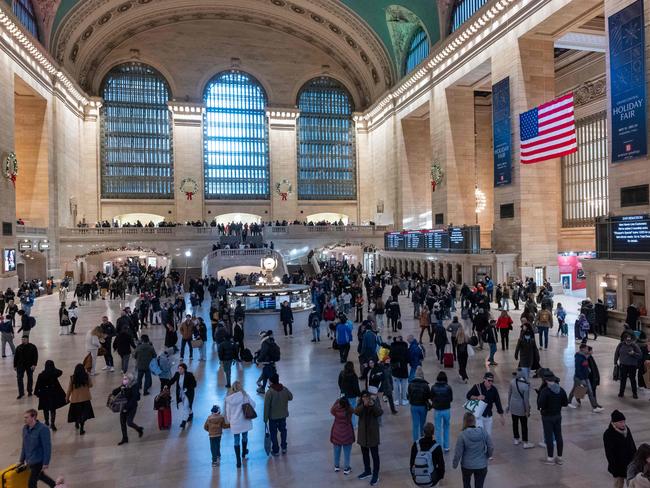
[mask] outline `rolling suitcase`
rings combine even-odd
[[[453,352],[446,352],[448,348],[446,346],[444,354],[443,355],[443,362],[444,368],[453,368],[454,366],[454,361]]]
[[[167,430],[171,428],[172,418],[172,413],[170,407],[167,407],[158,409],[158,426],[160,430]]]
[[[20,465],[16,464],[7,468],[0,472],[1,488],[27,488],[30,474],[29,468],[25,465]]]

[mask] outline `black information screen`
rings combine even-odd
[[[443,252],[448,251],[449,247],[449,238],[447,230],[432,230],[430,231],[425,231],[424,235],[425,243],[425,249],[432,251]]]
[[[400,232],[393,232],[385,234],[385,250],[404,250],[404,235]]]
[[[403,234],[404,242],[404,249],[408,251],[423,251],[425,248],[425,242],[424,233],[420,231],[409,231]]]
[[[612,252],[617,253],[650,253],[650,221],[647,215],[638,215],[634,216],[625,216],[613,218],[611,224],[611,234]]]
[[[463,251],[466,249],[465,238],[465,233],[463,229],[459,227],[451,227],[448,229],[449,241],[449,247],[451,252],[459,251]]]

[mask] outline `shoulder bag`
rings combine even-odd
[[[465,402],[463,406],[465,411],[473,414],[477,418],[481,417],[485,411],[488,405],[485,401],[481,400],[472,400],[470,399]],[[481,392],[480,385],[476,385],[479,395],[483,394]]]
[[[242,411],[245,419],[251,420],[257,418],[257,413],[248,400],[248,398],[247,397],[243,404],[242,405]]]

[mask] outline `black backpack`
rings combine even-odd
[[[281,354],[279,346],[273,341],[274,342],[269,342],[268,347],[269,347],[268,352],[268,360],[274,362],[278,362],[281,358]]]
[[[244,362],[252,362],[253,360],[253,356],[250,350],[251,349],[245,348],[241,354],[241,360]]]

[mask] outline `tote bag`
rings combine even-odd
[[[467,400],[463,406],[466,411],[473,414],[477,418],[481,417],[487,407],[487,403],[482,400]],[[480,394],[480,386],[476,385]]]

